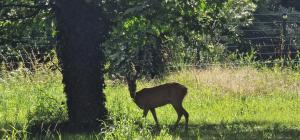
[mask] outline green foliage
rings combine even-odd
[[[143,17],[134,17],[124,21],[123,25],[121,25],[117,28],[115,28],[111,35],[112,36],[105,44],[106,48],[106,55],[108,59],[110,73],[121,76],[125,76],[128,72],[132,70],[131,65],[133,64],[138,70],[140,74],[149,75],[153,72],[155,72],[155,63],[159,63],[155,61],[156,57],[162,56],[162,50],[158,47],[161,45],[157,36],[158,29],[154,26],[147,20]]]
[[[30,123],[32,124],[39,125],[55,123],[57,124],[61,123],[66,120],[67,120],[67,111],[66,106],[64,102],[58,102],[62,99],[57,99],[53,98],[53,95],[47,95],[47,93],[45,93],[41,92],[41,95],[38,96],[36,100],[36,106],[34,110],[34,111],[29,112],[28,116],[27,116]]]
[[[53,16],[52,17],[51,9],[46,2],[29,0],[5,0],[1,2],[0,9],[0,62],[10,63],[14,66],[14,63],[22,61],[22,60],[19,56],[23,56],[23,60],[28,61],[31,59],[37,59],[42,62],[49,61],[49,56],[47,56],[54,47],[55,41],[56,29]],[[33,52],[36,56],[30,56]]]
[[[131,66],[134,65],[134,67],[140,74],[153,76],[164,72],[169,64],[181,62],[195,62],[200,60],[200,51],[209,54],[223,53],[223,45],[220,38],[225,35],[229,38],[238,38],[236,33],[239,26],[247,26],[251,21],[251,13],[255,10],[256,6],[251,0],[247,0],[235,1],[231,0],[225,1],[206,1],[202,0],[176,1],[167,1],[130,1],[126,10],[118,15],[115,22],[115,26],[108,40],[104,45],[105,46],[109,64],[107,69],[112,73],[121,76],[125,76],[128,72],[132,71]]]
[[[55,124],[66,120],[66,108],[60,103],[65,101],[63,90],[61,82],[56,78],[59,78],[59,74],[44,70],[38,69],[35,76],[25,69],[19,69],[12,72],[5,72],[3,76],[0,79],[0,120],[0,139],[13,139],[26,138],[29,133],[29,127],[33,127],[37,125],[51,123]],[[41,75],[49,75],[45,77]]]

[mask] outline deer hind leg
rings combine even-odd
[[[186,130],[188,127],[188,123],[189,115],[187,111],[182,107],[184,106],[181,106],[181,107],[183,111],[183,113],[185,117],[186,122],[185,126]]]
[[[183,114],[179,106],[179,105],[172,104],[172,105],[176,111],[178,116],[177,120],[175,124],[175,127],[177,127],[180,121]]]
[[[187,129],[188,125],[188,119],[189,115],[185,109],[183,108],[182,104],[172,104],[172,105],[176,111],[178,115],[178,118],[175,124],[175,126],[179,126],[178,125],[183,114],[185,116],[186,124],[185,128],[186,127]]]
[[[149,110],[151,111],[151,112],[155,121],[157,126],[159,126],[158,120],[156,114],[155,109],[153,108]]]

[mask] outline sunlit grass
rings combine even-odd
[[[27,129],[30,125],[48,123],[53,121],[58,123],[67,119],[66,113],[65,100],[60,73],[45,70],[39,71],[35,74],[30,76],[24,74],[24,70],[20,70],[6,75],[0,79],[0,138],[5,139],[14,139],[18,138],[27,139],[33,138],[38,139],[113,139],[177,139],[191,138],[198,139],[294,139],[300,138],[300,72],[290,70],[262,69],[258,70],[250,67],[231,68],[211,67],[213,68],[183,70],[178,72],[174,72],[163,79],[150,81],[144,80],[138,81],[138,89],[157,85],[168,82],[178,82],[188,87],[188,94],[184,100],[183,105],[190,114],[190,120],[189,131],[185,132],[183,128],[184,120],[184,116],[182,119],[182,125],[177,129],[173,131],[172,126],[177,119],[177,115],[174,109],[169,105],[157,109],[158,118],[161,125],[161,130],[155,129],[155,123],[150,112],[145,120],[142,117],[142,111],[132,101],[130,97],[125,83],[108,81],[105,91],[107,99],[106,105],[109,111],[113,124],[107,124],[103,131],[87,134],[75,134],[46,131],[45,135],[40,135],[32,134]]]

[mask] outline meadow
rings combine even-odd
[[[159,130],[156,126],[150,112],[146,119],[142,118],[142,111],[134,104],[129,95],[126,83],[115,80],[106,80],[106,87],[105,92],[107,100],[106,105],[109,111],[111,123],[107,123],[98,131],[87,133],[83,132],[73,133],[69,132],[53,131],[53,126],[49,127],[45,124],[60,124],[68,119],[63,90],[63,86],[61,82],[61,75],[58,71],[40,70],[33,73],[25,69],[21,69],[11,72],[2,71],[0,75],[0,139],[163,139],[226,139],[230,140],[235,139],[300,139],[300,72],[288,69],[283,70],[279,69],[263,68],[259,69],[245,66],[241,67],[221,67],[215,66],[204,69],[188,68],[176,72],[172,72],[162,79],[148,80],[138,80],[138,90],[146,87],[150,87],[168,82],[178,82],[188,87],[188,94],[184,100],[183,105],[190,114],[190,120],[188,132],[184,130],[184,118],[182,118],[179,128],[174,129],[173,125],[177,119],[177,115],[174,109],[169,105],[156,109],[161,128]]]

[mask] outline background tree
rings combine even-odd
[[[255,6],[253,2],[249,0],[235,1],[231,0],[225,1],[210,1],[200,0],[178,1],[137,1],[132,0],[127,9],[117,17],[116,25],[110,36],[109,40],[105,43],[109,64],[108,68],[111,74],[120,76],[124,76],[134,69],[138,73],[152,78],[166,71],[167,66],[176,63],[191,63],[199,61],[200,57],[200,52],[210,52],[215,54],[217,49],[222,47],[221,36],[235,37],[237,31],[239,26],[244,26],[251,21],[251,13],[255,10]]]

